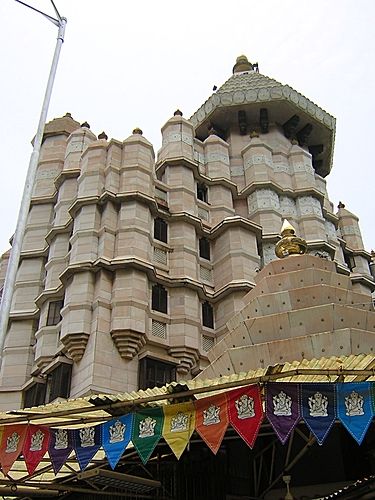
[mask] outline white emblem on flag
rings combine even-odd
[[[110,434],[109,443],[111,444],[118,443],[124,441],[124,437],[126,429],[126,425],[124,424],[119,420],[117,420],[114,424],[109,427],[109,436]]]
[[[203,410],[203,425],[207,426],[220,423],[220,407],[217,406],[212,404],[205,410]]]
[[[308,402],[310,414],[311,417],[324,417],[328,416],[328,400],[327,396],[323,395],[319,392],[317,392],[313,395],[315,396],[311,396],[308,398]]]
[[[18,443],[19,445],[20,436],[17,432],[13,432],[12,435],[8,436],[7,441],[5,453],[13,453],[17,451]]]
[[[359,394],[355,391],[353,390],[349,395],[345,397],[346,416],[359,416],[364,415],[363,407],[364,401],[363,396]]]
[[[55,438],[55,442],[54,449],[57,450],[67,449],[68,447],[68,431],[65,429],[59,429],[56,431]]]
[[[155,436],[155,432],[156,420],[148,416],[144,419],[140,421],[139,426],[139,438],[143,438]]]
[[[245,394],[243,394],[239,399],[235,401],[235,405],[237,410],[237,415],[239,419],[245,419],[255,417],[254,403],[254,399],[251,397]]]
[[[274,411],[273,412],[275,416],[291,416],[292,414],[292,398],[283,391],[279,391],[281,392],[277,395],[273,396],[272,400],[273,400]]]
[[[181,412],[179,412],[171,419],[170,430],[172,432],[182,432],[188,430],[189,417],[188,415]]]
[[[95,431],[93,427],[86,427],[88,428],[84,428],[80,429],[79,433],[81,442],[81,447],[83,448],[95,446]]]
[[[45,435],[40,429],[36,432],[37,433],[32,434],[31,439],[30,451],[38,451],[42,450],[43,443]]]

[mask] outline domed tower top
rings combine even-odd
[[[237,57],[235,65],[233,67],[233,74],[245,71],[251,71],[255,68],[254,67],[248,60],[248,59],[245,55],[241,55]]]
[[[323,177],[329,175],[332,165],[335,130],[335,118],[300,93],[289,86],[260,73],[258,63],[250,62],[245,55],[239,55],[233,68],[233,73],[228,80],[218,88],[215,85],[215,91],[190,118],[190,122],[194,126],[196,138],[203,142],[210,134],[212,128],[220,132],[222,138],[228,138],[235,130],[239,129],[242,136],[253,130],[266,134],[271,126],[279,128],[289,141],[297,141],[299,145],[309,151],[312,156],[312,163],[316,173]]]

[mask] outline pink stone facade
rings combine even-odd
[[[71,366],[70,398],[96,392],[115,393],[139,389],[139,364],[146,357],[174,365],[177,379],[192,378],[202,371],[207,377],[242,370],[244,353],[238,347],[246,345],[246,369],[286,360],[323,355],[323,345],[327,345],[326,355],[369,350],[374,329],[371,296],[374,283],[370,270],[371,255],[364,250],[357,218],[342,206],[336,214],[328,197],[325,177],[331,169],[335,119],[289,87],[251,70],[235,73],[189,120],[177,113],[162,127],[162,146],[156,158],[151,143],[137,130],[125,140],[98,139],[86,125],[81,126],[68,115],[51,121],[46,128],[13,300],[0,377],[0,407],[21,407],[24,392],[35,383],[44,384],[51,370],[61,362]],[[308,245],[308,256],[302,258],[304,270],[294,269],[299,257],[279,261],[274,252],[284,217],[288,219]],[[296,346],[301,337],[320,335],[319,348]],[[153,307],[154,285],[159,285],[167,309]],[[207,303],[213,314],[213,327],[203,325],[203,305]],[[51,303],[61,304],[61,320],[51,321]],[[155,237],[155,226],[160,218],[167,237]],[[232,347],[238,348],[230,365],[222,361]],[[295,130],[286,123],[296,114],[300,118]],[[274,353],[263,346],[270,341],[279,342]],[[327,336],[333,332],[344,340],[332,343]],[[367,305],[346,309],[348,301]],[[262,324],[250,332],[250,324]]]

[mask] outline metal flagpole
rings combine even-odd
[[[62,44],[64,40],[65,29],[67,21],[66,17],[61,17],[53,1],[54,0],[50,0],[56,13],[57,19],[27,4],[20,0],[15,1],[41,14],[58,27],[58,34],[53,58],[40,116],[36,135],[34,141],[33,150],[30,159],[16,227],[13,239],[3,292],[0,313],[0,364],[2,359],[9,318],[10,310],[22,246],[30,205],[36,174],[46,119],[59,58]]]

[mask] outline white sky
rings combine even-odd
[[[375,78],[374,50],[375,46],[374,26],[375,2],[371,0],[289,0],[206,1],[146,0],[134,2],[122,0],[55,0],[61,15],[67,17],[68,24],[49,112],[49,120],[69,112],[78,122],[88,121],[96,134],[104,130],[110,138],[125,139],[135,126],[139,126],[157,151],[161,142],[160,128],[178,107],[187,119],[211,95],[213,84],[219,86],[230,77],[236,57],[245,53],[251,62],[259,62],[260,72],[294,88],[336,117],[337,129],[333,171],[327,178],[330,198],[336,206],[340,199],[359,217],[366,250],[375,248],[372,200],[375,195],[372,159],[375,139],[373,118],[375,114],[374,84]],[[0,125],[1,164],[0,173],[0,254],[8,248],[8,241],[14,230],[31,150],[30,141],[35,134],[58,29],[41,16],[12,0],[0,0],[0,29],[0,99],[2,119]],[[53,15],[50,0],[28,0],[34,6]]]

